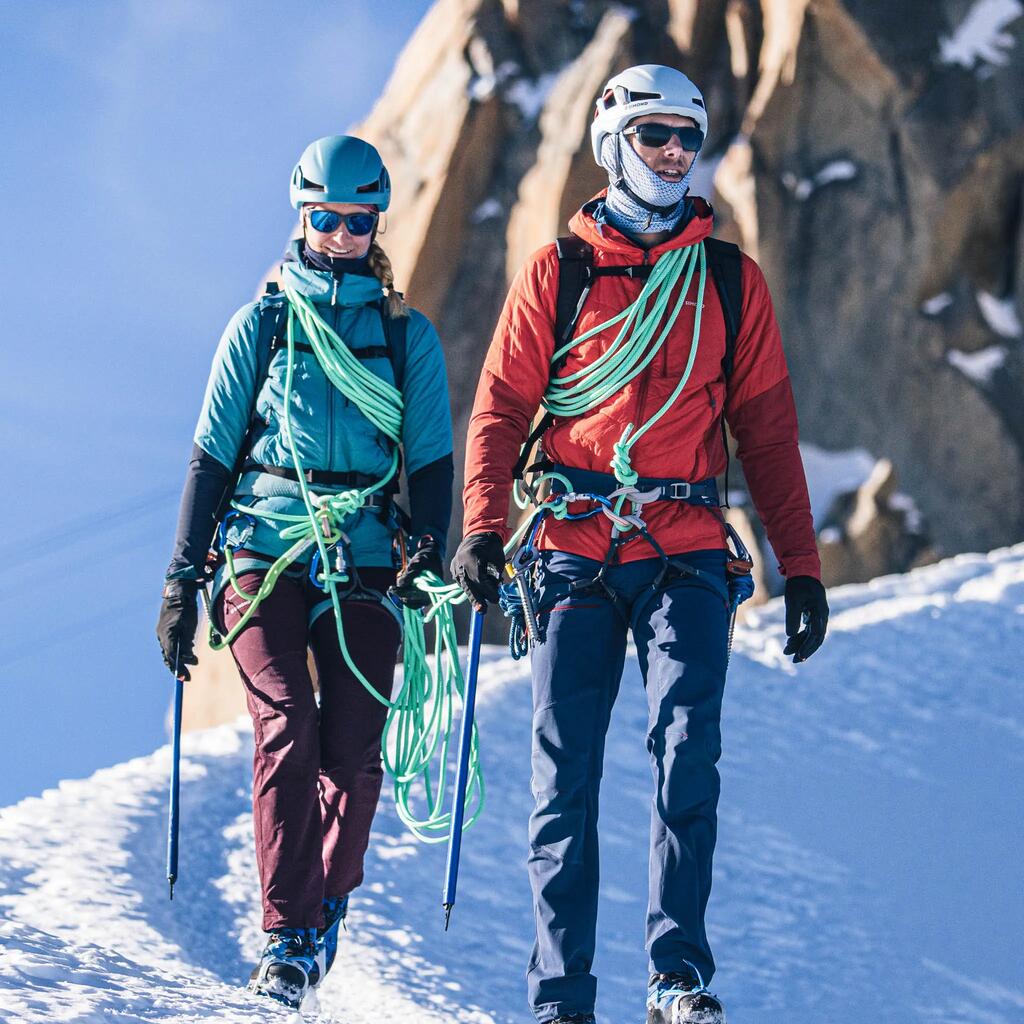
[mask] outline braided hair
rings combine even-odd
[[[402,294],[395,290],[393,269],[390,260],[380,245],[375,240],[371,245],[368,252],[369,267],[387,292],[388,311],[392,318],[407,316],[408,310]]]

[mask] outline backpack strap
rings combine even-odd
[[[742,264],[741,251],[737,245],[709,237],[704,242],[706,258],[710,266],[723,311],[726,338],[725,353],[722,364],[727,390],[734,366],[735,347],[742,315]],[[724,486],[724,507],[729,507],[729,480],[731,461],[725,418],[723,409],[721,424],[723,443],[726,459]]]
[[[736,341],[741,320],[742,300],[742,272],[741,251],[737,245],[710,237],[704,240],[706,257],[718,292],[724,315],[726,338],[726,349],[722,364],[727,383],[732,374]]]
[[[396,386],[399,391],[403,391],[407,346],[407,332],[409,320],[408,315],[392,317],[389,311],[387,299],[382,297],[378,304],[385,340],[385,353],[391,362]],[[354,352],[358,357],[360,352]]]
[[[554,333],[557,348],[569,342],[593,282],[594,254],[592,246],[574,234],[559,237],[556,241],[559,269],[559,274]]]
[[[592,246],[573,233],[556,239],[559,272],[554,329],[555,348],[562,348],[571,338],[594,280],[594,254]],[[533,449],[543,435],[554,421],[554,416],[546,411],[525,442],[513,471],[513,480],[521,480],[527,470]],[[564,363],[564,357],[552,369],[556,372]]]
[[[275,347],[286,342],[287,320],[287,299],[274,282],[268,282],[265,294],[259,299],[256,350],[257,369],[256,381],[252,396],[247,430],[239,448],[235,463],[227,482],[215,515],[215,523],[219,525],[226,514],[245,463],[249,458],[257,432],[265,425],[256,410],[256,403],[261,386],[268,373],[271,356]]]

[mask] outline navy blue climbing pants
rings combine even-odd
[[[663,565],[657,557],[609,567],[604,576],[610,590],[571,586],[594,578],[601,563],[559,551],[541,554],[539,608],[546,637],[532,652],[533,701],[532,782],[535,805],[529,824],[529,872],[534,898],[536,940],[528,971],[530,1005],[538,1021],[547,1022],[560,1015],[594,1012],[597,980],[593,972],[599,883],[598,804],[606,733],[624,665],[628,631],[632,631],[648,701],[647,747],[654,784],[651,821],[646,942],[652,972],[674,971],[689,961],[707,983],[715,970],[703,918],[711,887],[720,782],[716,765],[721,753],[720,715],[727,659],[728,610],[725,595],[725,551],[701,551],[673,557],[700,572],[698,577],[672,575],[653,588]]]

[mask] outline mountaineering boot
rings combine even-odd
[[[336,957],[339,931],[344,924],[348,909],[349,896],[325,898],[323,905],[325,925],[316,931],[316,969],[310,979],[311,988],[318,986],[331,968]]]
[[[258,994],[267,996],[294,1009],[298,1009],[309,987],[318,980],[318,970],[316,962],[316,929],[303,929],[281,928],[270,933],[260,961],[252,973],[247,988]]]
[[[725,1011],[720,1001],[705,989],[699,974],[687,963],[681,971],[653,975],[650,979],[647,1000],[647,1024],[726,1024]]]

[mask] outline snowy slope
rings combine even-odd
[[[830,637],[822,651],[798,672],[782,656],[782,608],[774,601],[739,631],[727,692],[721,834],[709,923],[720,966],[714,987],[726,1002],[732,1024],[826,1024],[936,1022],[1003,1024],[1024,1021],[1022,791],[1024,760],[1024,549],[1023,545],[984,556],[963,556],[912,574],[833,591]],[[239,989],[261,944],[248,805],[250,739],[245,724],[187,737],[183,772],[181,880],[169,904],[163,866],[168,749],[61,786],[0,812],[0,1020],[5,1022],[266,1021],[290,1017]],[[377,819],[367,873],[338,962],[307,1019],[356,1024],[387,1021],[501,1024],[527,1020],[523,977],[531,926],[525,859],[525,822],[529,808],[529,690],[527,669],[494,650],[485,655],[479,713],[488,781],[488,810],[467,836],[458,903],[447,935],[439,902],[445,850],[420,846],[403,833],[386,798]],[[645,710],[635,659],[628,667],[609,742],[603,802],[603,900],[599,962],[601,1022],[640,1021],[645,977],[642,941],[649,777],[643,740]]]

